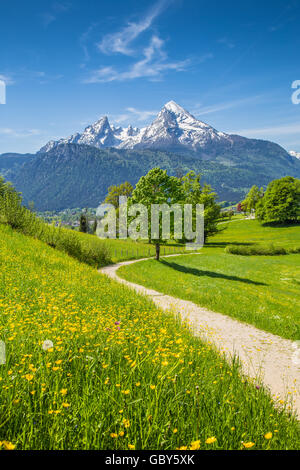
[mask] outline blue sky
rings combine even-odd
[[[288,150],[300,151],[300,106],[292,103],[292,83],[300,78],[300,36],[299,32],[300,0],[245,0],[241,1],[211,0],[207,2],[200,0],[128,0],[124,1],[80,0],[11,0],[1,4],[0,34],[0,78],[7,84],[7,103],[0,106],[0,152],[35,152],[50,139],[64,137],[79,131],[105,114],[109,116],[111,122],[126,126],[132,124],[141,127],[149,123],[167,101],[174,100],[194,114],[198,118],[212,125],[219,130],[277,142]]]

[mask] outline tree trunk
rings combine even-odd
[[[156,245],[156,260],[159,261],[160,255],[160,245],[158,242]]]

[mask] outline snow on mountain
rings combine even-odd
[[[225,133],[219,132],[207,124],[198,120],[186,110],[173,101],[169,101],[162,109],[154,121],[148,126],[141,129],[130,126],[127,128],[117,127],[109,123],[107,116],[103,117],[95,123],[87,127],[82,134],[77,133],[65,139],[61,139],[57,141],[51,141],[41,148],[40,153],[47,152],[62,143],[71,143],[84,144],[100,148],[111,147],[129,149],[142,148],[168,150],[172,151],[181,150],[195,151],[205,149],[205,147],[221,143],[231,145],[231,137]]]
[[[300,153],[298,153],[292,150],[292,151],[289,152],[290,155],[300,160]]]
[[[133,139],[124,142],[120,147],[127,148],[153,148],[168,149],[172,150],[178,148],[185,147],[189,150],[197,150],[204,147],[213,141],[230,140],[230,137],[223,133],[217,131],[206,123],[198,120],[187,111],[173,101],[169,101],[162,109],[152,124],[145,128]]]

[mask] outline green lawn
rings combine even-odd
[[[102,241],[108,248],[113,262],[116,263],[122,261],[144,258],[149,258],[155,256],[155,245],[148,243],[140,241],[134,241],[130,239],[125,240],[113,239],[107,239],[109,240]],[[161,246],[161,253],[164,254],[185,253],[185,246],[171,242]]]
[[[144,258],[150,258],[155,256],[155,245],[144,241],[134,241],[129,238],[124,240],[118,239],[101,239],[94,235],[78,232],[75,233],[82,241],[84,245],[89,246],[89,243],[96,248],[100,248],[104,246],[107,248],[109,255],[113,263],[129,260]],[[185,253],[185,245],[180,244],[173,241],[169,241],[161,246],[161,253],[164,254]],[[70,231],[65,229],[63,230],[67,233]]]
[[[187,449],[298,449],[300,444],[299,425],[287,411],[275,409],[270,396],[260,387],[241,376],[237,363],[230,365],[210,346],[191,334],[187,326],[181,323],[171,314],[164,313],[145,298],[99,274],[96,270],[75,260],[35,239],[26,237],[0,224],[0,339],[6,343],[6,363],[0,366],[0,448],[63,450],[72,449],[143,449],[162,450],[182,448]],[[44,340],[53,341],[52,346]]]
[[[272,242],[277,245],[284,246],[290,248],[300,245],[300,226],[276,228],[263,227],[255,220],[248,221],[236,221],[221,225],[222,230],[204,247],[200,255],[185,256],[162,259],[159,263],[153,260],[147,261],[121,268],[118,272],[121,276],[131,281],[179,298],[190,300],[202,306],[217,312],[223,313],[289,339],[300,339],[300,254],[293,254],[282,256],[238,256],[224,253],[224,249],[227,244],[244,244]]]

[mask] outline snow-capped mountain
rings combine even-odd
[[[57,141],[49,141],[39,152],[47,152],[61,144],[68,144],[72,143],[89,145],[98,148],[113,147],[117,147],[125,141],[138,133],[140,129],[129,127],[125,129],[121,127],[110,126],[107,116],[104,116],[95,123],[87,127],[82,134],[77,133],[65,139],[61,139]]]
[[[294,152],[296,151],[291,150],[289,153],[290,155],[300,160],[300,153]]]
[[[191,114],[173,101],[169,101],[162,109],[154,121],[148,126],[141,129],[130,126],[127,128],[117,127],[110,124],[106,116],[103,117],[94,124],[87,127],[82,134],[77,133],[65,139],[61,139],[57,141],[51,141],[40,150],[41,153],[47,152],[58,145],[68,143],[84,144],[100,148],[113,147],[127,149],[156,149],[172,151],[202,151],[209,147],[211,151],[212,148],[220,144],[228,146],[232,145],[232,137],[224,133],[219,132],[207,124],[198,120]]]

